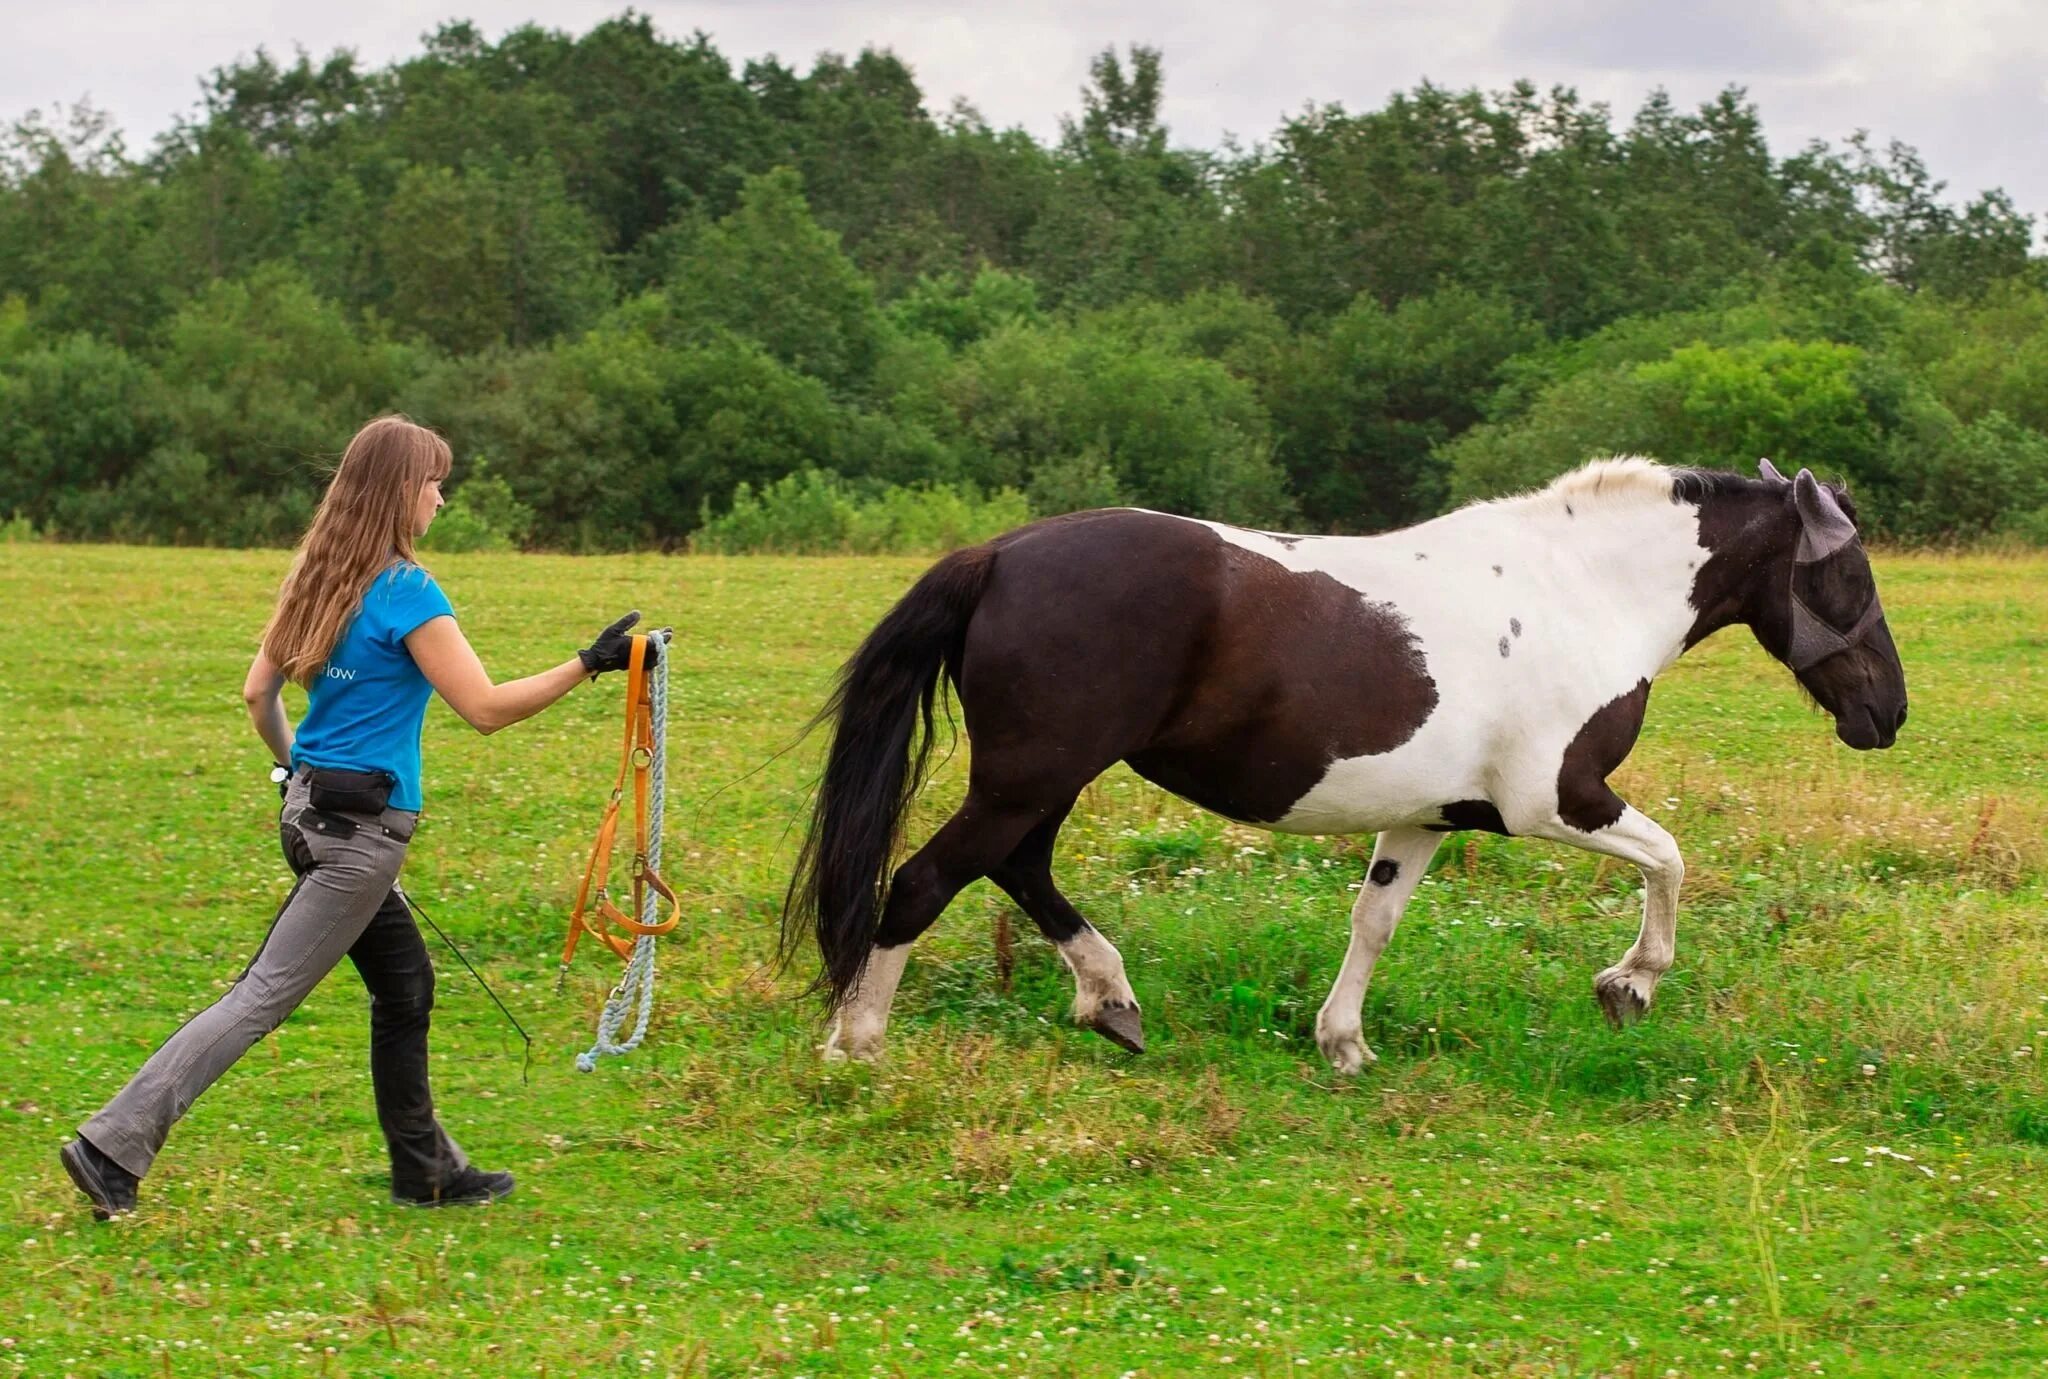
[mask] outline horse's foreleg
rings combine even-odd
[[[1143,1053],[1144,1043],[1139,1007],[1117,949],[1094,928],[1057,888],[1050,868],[1057,832],[1073,806],[1071,800],[1033,827],[1003,864],[989,874],[1057,947],[1076,979],[1073,1019],[1131,1052]]]
[[[824,1050],[826,1058],[874,1059],[880,1055],[891,1005],[908,957],[909,945],[931,925],[960,890],[998,865],[1045,815],[1045,810],[994,805],[972,788],[962,806],[934,836],[893,874],[869,959],[852,993],[840,1004]]]
[[[1677,843],[1665,829],[1633,807],[1624,805],[1618,818],[1611,824],[1587,833],[1560,820],[1540,831],[1544,836],[1633,863],[1639,868],[1645,884],[1643,919],[1637,940],[1617,963],[1595,975],[1595,994],[1610,1022],[1618,1026],[1633,1022],[1647,1012],[1659,980],[1674,962],[1677,905],[1684,869]]]
[[[1316,1031],[1319,1046],[1338,1073],[1353,1075],[1375,1057],[1364,1042],[1362,1032],[1362,1001],[1376,961],[1388,942],[1408,902],[1427,869],[1441,838],[1437,833],[1416,829],[1392,829],[1379,834],[1367,874],[1351,913],[1351,937],[1342,968],[1317,1018]]]

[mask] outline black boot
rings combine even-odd
[[[94,1218],[104,1220],[136,1209],[139,1179],[80,1136],[60,1149],[60,1160],[68,1175],[81,1192],[92,1201]]]
[[[513,1175],[507,1172],[489,1172],[466,1166],[447,1181],[422,1193],[414,1193],[393,1187],[392,1198],[394,1204],[421,1207],[436,1207],[456,1205],[484,1205],[510,1194],[516,1185]]]

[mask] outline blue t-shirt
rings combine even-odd
[[[402,638],[434,617],[454,614],[449,601],[431,576],[417,564],[396,562],[376,577],[309,691],[309,707],[296,732],[291,764],[355,770],[384,770],[397,778],[389,803],[392,808],[417,811],[422,807],[420,741],[425,709],[432,690]]]

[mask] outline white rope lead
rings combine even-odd
[[[620,980],[610,993],[600,1015],[595,1042],[590,1049],[576,1056],[575,1063],[579,1071],[592,1072],[601,1055],[623,1056],[639,1046],[645,1036],[652,1011],[656,975],[654,934],[639,934]],[[669,648],[665,640],[650,682],[652,749],[647,867],[660,875],[665,789],[665,758]],[[660,920],[661,895],[649,886],[644,893],[640,922],[652,926]],[[618,1034],[637,1003],[637,1013],[631,1035],[621,1042]]]

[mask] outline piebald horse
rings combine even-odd
[[[1379,835],[1351,917],[1350,949],[1316,1023],[1319,1046],[1338,1071],[1353,1074],[1374,1057],[1362,1038],[1362,999],[1374,965],[1445,832],[1471,828],[1553,840],[1634,863],[1646,882],[1641,932],[1625,954],[1593,979],[1598,1002],[1617,1025],[1643,1015],[1671,962],[1683,860],[1671,835],[1606,784],[1636,742],[1654,677],[1718,628],[1742,623],[1834,719],[1838,738],[1854,749],[1889,748],[1908,714],[1904,677],[1846,495],[1802,470],[1788,481],[1765,460],[1756,479],[1623,458],[1592,463],[1531,494],[1469,506],[1412,528],[1372,537],[1291,536],[1126,508],[1042,520],[942,559],[888,612],[845,665],[821,718],[834,735],[782,921],[786,957],[814,935],[834,1019],[826,1056],[876,1057],[910,945],[970,881],[992,878],[1057,946],[1077,980],[1073,1018],[1135,1053],[1144,1047],[1138,1004],[1117,950],[1058,890],[1051,868],[1056,835],[1084,787],[1114,762],[1222,817],[1284,833]],[[903,814],[925,775],[941,675],[958,695],[972,749],[967,793],[956,813],[892,874]]]

